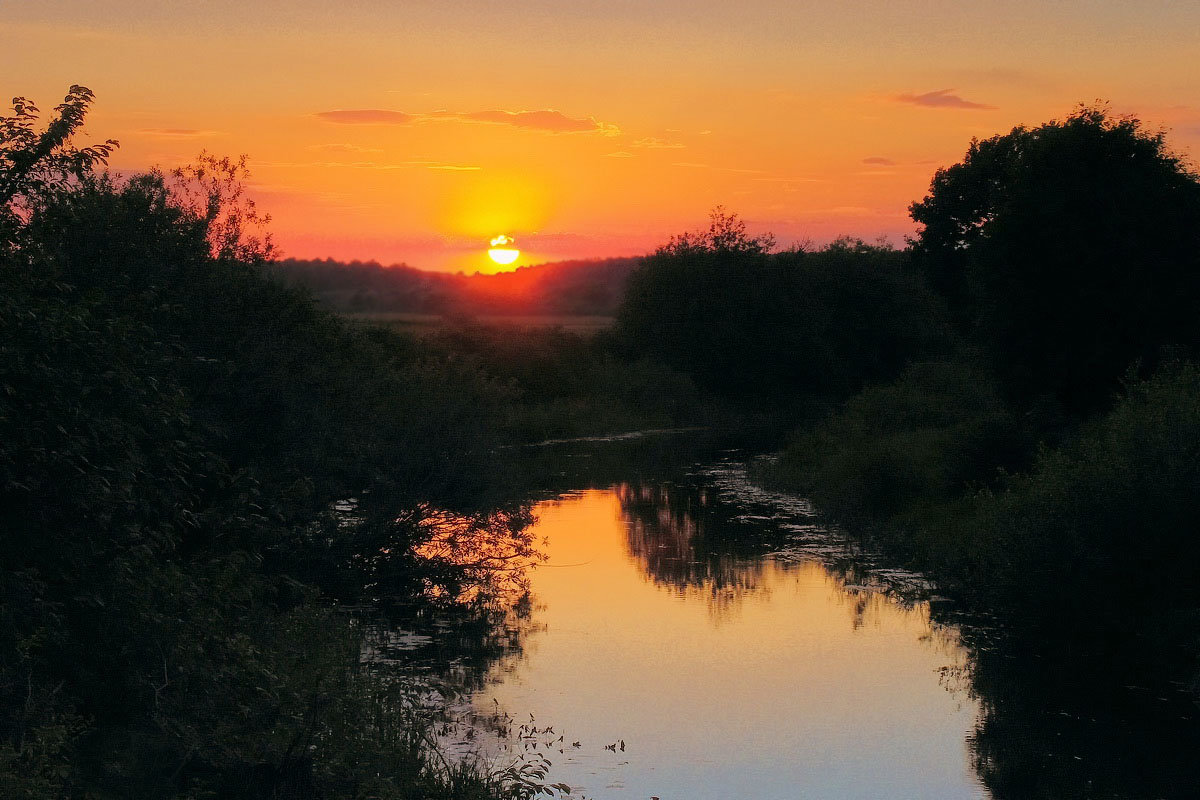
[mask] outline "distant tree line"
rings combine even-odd
[[[455,316],[488,315],[614,315],[623,297],[625,281],[640,259],[628,258],[554,262],[501,273],[464,275],[424,271],[403,265],[383,266],[375,262],[341,262],[330,259],[312,260],[288,258],[269,262],[268,271],[286,281],[307,289],[328,308],[342,313],[383,313],[406,312]]]
[[[647,258],[631,278],[613,333],[614,346],[629,356],[646,356],[692,375],[704,388],[723,396],[780,402],[802,397],[819,403],[844,398],[869,382],[894,378],[909,359],[944,349],[948,321],[943,307],[918,277],[905,270],[905,255],[888,247],[842,238],[820,250],[771,252],[769,241],[747,236],[742,221],[718,208],[705,232],[678,237]]]

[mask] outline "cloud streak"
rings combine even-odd
[[[361,109],[345,110],[320,111],[315,115],[324,121],[341,124],[370,125],[374,124],[403,125],[432,121],[445,120],[472,123],[493,124],[552,133],[597,133],[607,136],[620,135],[620,129],[615,125],[598,121],[594,117],[574,118],[552,109],[524,111],[490,110],[470,112],[460,112],[441,110],[420,114],[410,114],[398,111],[381,109]]]
[[[681,143],[675,142],[656,137],[645,137],[635,141],[630,145],[635,148],[658,149],[680,149],[686,147]]]
[[[408,124],[416,120],[416,116],[397,111],[374,109],[342,110],[342,109],[318,112],[316,116],[324,121],[342,124],[388,124],[397,125]]]
[[[293,168],[297,167],[310,168],[355,169],[386,171],[424,168],[424,169],[448,171],[481,171],[483,166],[454,164],[439,161],[419,160],[410,160],[396,163],[381,163],[373,161],[304,161],[298,162],[264,161],[253,162],[251,166],[269,168]]]
[[[195,129],[173,128],[146,128],[138,131],[139,134],[150,136],[165,138],[176,138],[180,139],[222,135],[221,131]]]
[[[896,101],[930,108],[949,108],[979,110],[995,109],[996,106],[971,101],[953,93],[956,89],[943,89],[920,94],[905,93],[898,95],[894,98]]]
[[[384,152],[379,148],[363,147],[356,145],[344,143],[331,143],[308,146],[306,149],[314,151],[338,153],[351,153],[374,154]]]

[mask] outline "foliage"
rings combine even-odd
[[[1200,369],[1194,365],[1170,365],[1146,381],[1131,383],[1111,413],[1087,425],[1074,442],[1054,450],[1044,449],[1028,474],[1014,476],[1003,490],[980,495],[977,515],[980,556],[993,574],[991,580],[1009,600],[1073,612],[1074,616],[1129,626],[1144,625],[1146,617],[1200,606],[1200,540],[1196,526],[1200,488]]]
[[[4,796],[47,797],[490,797],[504,791],[502,783],[468,770],[442,771],[407,706],[394,697],[397,675],[367,673],[359,620],[331,609],[331,597],[359,603],[383,595],[413,601],[425,586],[453,594],[486,578],[444,559],[423,559],[418,550],[437,532],[426,509],[461,508],[460,539],[471,533],[504,436],[496,422],[507,391],[474,368],[401,336],[348,326],[256,268],[272,251],[240,189],[242,163],[204,157],[198,167],[119,178],[92,171],[107,150],[75,151],[68,142],[92,96],[77,86],[43,134],[34,132],[33,107],[23,100],[3,123],[6,238],[0,251],[0,753]],[[532,554],[519,506],[483,533],[504,554]],[[350,497],[358,498],[354,515],[338,511]]]
[[[691,375],[701,387],[732,397],[794,401],[799,395],[823,400],[844,398],[870,381],[892,379],[907,360],[936,350],[944,337],[939,306],[918,281],[903,271],[903,254],[848,239],[839,240],[822,251],[769,254],[766,241],[747,238],[739,222],[717,211],[710,232],[680,236],[648,258],[632,276],[614,331],[615,344],[627,355],[648,357]]]
[[[428,343],[452,355],[468,358],[488,374],[505,383],[514,391],[514,401],[508,405],[508,424],[521,441],[530,442],[692,424],[705,420],[711,411],[688,376],[666,366],[643,359],[629,362],[613,352],[606,337],[585,337],[559,329],[492,327],[470,323],[449,327],[427,338]]]
[[[723,206],[718,206],[710,212],[708,229],[691,232],[686,232],[672,237],[667,243],[656,250],[655,256],[685,257],[712,254],[737,255],[763,255],[773,251],[775,243],[773,235],[749,236],[745,223],[735,214],[726,212]]]
[[[555,262],[493,274],[454,274],[426,271],[399,264],[384,266],[374,262],[314,260],[287,258],[266,264],[267,269],[282,280],[307,288],[327,308],[343,313],[415,313],[467,317],[474,315],[556,315],[612,316],[619,306],[627,277],[640,259],[628,258]]]
[[[1196,497],[1200,496],[1200,367],[1177,364],[1142,382],[1133,379],[1111,413],[1092,421],[1059,448],[1044,447],[1032,458],[1032,434],[972,367],[935,362],[913,365],[896,384],[868,389],[827,420],[797,435],[779,460],[762,472],[763,479],[807,493],[821,507],[934,575],[946,590],[994,611],[1002,608],[1025,621],[1069,618],[1076,627],[1099,626],[1113,636],[1158,628],[1162,641],[1190,641],[1195,635],[1200,538],[1196,534]]]
[[[969,488],[995,480],[998,467],[1021,464],[1030,446],[1019,422],[1006,407],[979,368],[963,362],[927,362],[911,365],[896,382],[867,388],[826,419],[795,436],[779,460],[765,469],[763,477],[771,482],[799,489],[836,517],[865,530],[902,535],[911,556],[919,547],[923,555],[936,556],[941,543],[931,546],[920,540],[929,518],[942,514]]]
[[[262,264],[279,255],[265,227],[270,223],[270,215],[259,215],[255,202],[245,195],[245,181],[250,177],[244,155],[236,161],[202,152],[197,163],[170,170],[170,186],[172,202],[189,216],[203,221],[212,257],[252,264]]]
[[[927,197],[911,206],[912,218],[923,227],[912,246],[916,263],[955,312],[961,330],[985,350],[1007,396],[1026,407],[1045,395],[1073,414],[1084,414],[1105,408],[1127,366],[1137,362],[1146,375],[1171,345],[1195,354],[1200,343],[1200,182],[1179,157],[1169,152],[1163,134],[1147,132],[1136,118],[1114,118],[1102,109],[1083,107],[1066,119],[972,142],[962,162],[936,172]]]
[[[85,87],[73,84],[61,104],[54,109],[57,115],[42,132],[35,130],[39,109],[25,97],[12,98],[13,116],[0,115],[0,243],[7,243],[14,232],[19,216],[28,211],[26,204],[30,201],[69,187],[74,176],[90,173],[96,165],[104,165],[119,142],[111,139],[99,144],[76,148],[71,141],[72,136],[81,125],[95,95]]]

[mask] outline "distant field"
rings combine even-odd
[[[400,312],[370,312],[366,313],[347,313],[342,316],[352,321],[420,334],[437,330],[466,320],[483,325],[497,327],[536,327],[540,328],[559,327],[565,330],[584,335],[593,334],[610,327],[615,319],[610,316],[573,315],[475,315],[468,317],[447,317],[435,314]]]

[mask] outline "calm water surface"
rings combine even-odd
[[[690,483],[625,484],[568,494],[536,506],[536,533],[544,538],[547,560],[532,573],[533,627],[520,654],[501,662],[472,702],[480,717],[496,713],[512,716],[511,736],[498,738],[467,728],[459,746],[483,747],[502,759],[529,752],[545,753],[553,763],[549,779],[571,784],[575,796],[598,798],[986,798],[967,746],[981,711],[959,683],[966,657],[952,629],[931,623],[926,601],[901,601],[896,595],[922,588],[919,576],[869,565],[849,572],[835,565],[844,550],[836,537],[820,529],[803,502],[754,490],[736,465],[724,465]]]

